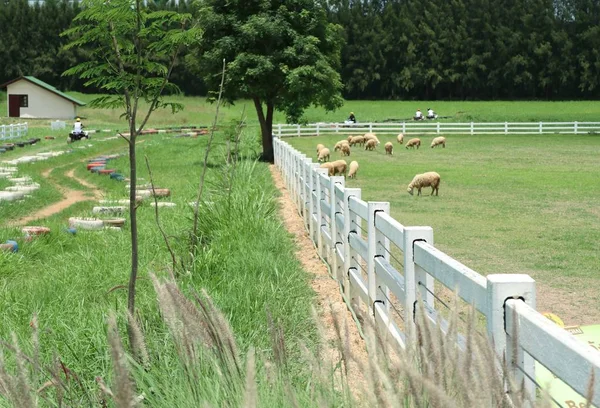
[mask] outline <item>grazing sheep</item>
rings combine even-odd
[[[347,144],[342,144],[341,149],[342,156],[350,156],[350,146]]]
[[[429,172],[425,173],[416,175],[408,186],[407,190],[409,194],[413,195],[413,189],[416,188],[418,189],[418,195],[421,195],[421,191],[422,187],[427,187],[431,186],[432,190],[431,195],[435,192],[437,197],[439,191],[440,177],[439,173],[433,172]]]
[[[418,138],[413,138],[408,141],[405,147],[406,147],[407,150],[410,147],[415,147],[418,149],[421,143],[420,139]]]
[[[385,147],[385,150],[386,154],[394,155],[393,154],[393,146],[392,142],[387,142],[384,147]]]
[[[331,162],[325,162],[327,163],[322,163],[319,168],[323,168],[328,169],[328,174],[329,176],[333,176],[334,174],[334,170],[333,163]]]
[[[397,137],[397,140],[399,144],[403,144],[404,136],[401,132]]]
[[[431,148],[434,148],[435,146],[442,145],[444,149],[445,148],[446,138],[444,137],[437,137],[433,139],[431,144]]]
[[[333,175],[345,175],[347,168],[347,162],[344,160],[337,160],[333,162],[331,162],[333,170]]]
[[[365,140],[366,141],[371,140],[375,140],[377,145],[381,144],[375,133],[367,133],[363,136]]]
[[[354,136],[350,142],[350,146],[353,146],[357,144],[362,146],[365,142],[365,140],[363,136]]]
[[[317,150],[317,156],[320,152],[322,148],[323,149],[325,146],[322,144],[318,144],[316,148]]]
[[[336,143],[334,147],[334,151],[337,151],[341,149],[341,146],[345,144],[348,145],[348,141],[346,140],[341,140]]]
[[[349,178],[356,178],[357,170],[358,172],[359,165],[357,161],[352,161],[349,166],[349,170],[348,175]]]
[[[374,150],[377,144],[377,141],[373,139],[369,139],[371,140],[367,140],[367,141],[365,144],[365,150]]]
[[[327,161],[330,159],[330,151],[328,148],[324,148],[320,150],[318,157],[318,162]]]
[[[347,138],[347,141],[348,143],[352,140],[353,136],[351,135],[350,134]]]

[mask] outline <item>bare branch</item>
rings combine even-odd
[[[172,249],[167,235],[162,227],[159,217],[158,201],[155,192],[155,185],[154,185],[152,173],[148,158],[145,154],[144,156],[149,175],[152,190],[155,204],[155,217],[156,223],[162,235],[169,253],[170,253],[173,265],[173,270],[176,271],[177,265],[176,255]],[[171,279],[175,280],[171,272]]]

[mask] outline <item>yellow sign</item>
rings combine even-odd
[[[542,365],[536,362],[536,380],[544,389],[548,390],[550,396],[566,408],[586,408],[586,398],[580,395],[569,386],[557,378],[547,369]],[[561,319],[554,315],[558,321],[545,314],[543,314],[575,336],[579,340],[588,345],[600,353],[600,325],[582,326],[575,326],[565,327],[557,322],[563,323]]]

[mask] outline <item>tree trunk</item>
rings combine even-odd
[[[137,192],[136,151],[136,133],[135,124],[130,126],[129,152],[130,170],[130,217],[131,239],[131,267],[130,278],[128,288],[128,309],[132,316],[134,316],[135,306],[136,282],[138,270],[138,245],[137,216],[136,218],[137,208],[136,198]],[[128,333],[130,331],[128,325]],[[131,333],[129,333],[131,339]]]
[[[262,161],[273,163],[274,161],[274,155],[272,135],[272,126],[274,109],[274,105],[271,101],[267,102],[267,110],[266,117],[263,110],[262,103],[258,97],[254,97],[253,99],[257,113],[261,129],[263,152],[261,158]]]

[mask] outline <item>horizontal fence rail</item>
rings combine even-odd
[[[20,123],[18,124],[0,125],[0,141],[5,140],[16,139],[27,136],[28,128],[28,123]]]
[[[600,407],[600,354],[551,322],[535,310],[535,281],[525,274],[496,274],[483,276],[434,247],[434,235],[431,227],[405,226],[390,215],[390,204],[386,202],[366,202],[361,199],[361,189],[345,187],[345,178],[341,176],[328,176],[327,170],[279,138],[274,138],[275,163],[320,255],[328,264],[349,306],[358,314],[369,315],[394,346],[405,348],[410,341],[418,310],[423,310],[427,319],[445,331],[448,325],[439,308],[442,287],[455,292],[463,302],[474,307],[485,319],[485,329],[497,355],[498,369],[505,358],[511,372],[518,381],[523,381],[530,395],[536,396],[535,361],[539,362],[572,388],[582,394],[587,390],[590,373],[595,369],[596,379],[593,403]],[[465,338],[459,334],[456,344],[464,351]],[[573,360],[580,365],[565,364]],[[419,298],[423,308],[417,308]]]
[[[600,133],[600,122],[485,122],[479,123],[473,122],[459,123],[435,121],[417,122],[412,121],[397,123],[360,123],[349,125],[341,123],[318,123],[305,125],[283,124],[274,125],[273,134],[279,137],[292,137],[315,136],[339,134],[346,135],[360,135],[370,132],[381,134],[459,134],[549,134],[581,134]]]

